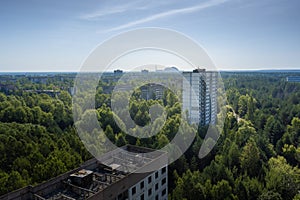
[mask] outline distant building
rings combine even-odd
[[[96,200],[146,200],[150,199],[157,200],[168,200],[167,161],[167,152],[157,151],[155,157],[147,156],[146,152],[152,152],[153,150],[145,148],[128,145],[121,148],[126,152],[121,151],[117,149],[104,155],[101,162],[95,159],[89,160],[80,167],[50,180],[37,186],[29,186],[4,195],[0,196],[0,200],[53,200],[58,199],[73,200],[77,199]],[[152,172],[144,173],[138,173],[142,169],[150,169],[154,166],[160,166],[160,169]],[[135,173],[128,172],[133,170]]]
[[[199,70],[195,70],[192,72],[183,72],[183,76],[186,80],[183,83],[182,106],[184,111],[186,110],[188,113],[188,119],[190,123],[197,123],[204,124],[205,122],[205,105],[206,91],[206,87],[205,80],[206,82],[205,74],[205,70],[201,70],[197,69]]]
[[[114,74],[117,75],[123,74],[123,71],[119,69],[115,70],[114,69]]]
[[[286,80],[288,82],[300,82],[300,76],[289,76],[291,77],[287,77]]]
[[[202,69],[197,69],[190,72],[183,72],[183,76],[185,79],[183,82],[182,106],[184,111],[186,110],[188,115],[188,119],[190,123],[196,123],[201,125],[216,124],[217,108],[217,86],[218,76],[217,72],[209,72]]]
[[[165,87],[161,85],[152,83],[151,84],[147,84],[140,87],[141,93],[141,98],[147,100],[154,99],[162,99],[165,91]]]

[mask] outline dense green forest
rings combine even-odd
[[[0,193],[2,194],[30,184],[36,184],[58,175],[68,170],[71,170],[90,157],[87,151],[86,151],[72,126],[71,103],[71,98],[69,94],[63,91],[56,99],[44,94],[37,94],[25,93],[6,95],[0,92],[0,187]]]
[[[223,132],[219,140],[217,145],[207,158],[200,160],[187,154],[183,159],[188,161],[183,163],[184,169],[179,172],[175,169],[170,178],[174,178],[175,188],[169,195],[171,199],[270,199],[300,199],[300,172],[299,168],[300,164],[300,83],[289,83],[285,81],[285,76],[278,73],[273,74],[247,73],[224,73],[223,78],[225,83],[228,102],[228,111]]]
[[[300,84],[296,83],[289,83],[285,81],[286,74],[272,73],[222,73],[228,101],[225,124],[221,136],[213,150],[203,159],[198,158],[199,150],[206,132],[207,127],[197,127],[184,123],[185,132],[196,132],[196,137],[190,148],[175,162],[169,166],[169,199],[179,200],[188,199],[300,199]],[[66,88],[73,82],[59,79],[50,80],[47,84],[35,84],[21,78],[15,83],[17,90],[0,92],[0,195],[29,184],[37,184],[66,171],[74,168],[91,156],[84,147],[76,133],[73,122],[72,113],[72,99]],[[102,91],[115,83],[100,82],[95,98],[97,114],[100,124],[108,138],[120,147],[126,143],[159,149],[169,143],[178,129],[180,121],[181,106],[176,96],[168,90],[160,100],[144,100],[140,98],[140,91],[136,91],[131,99],[129,107],[131,117],[137,124],[142,125],[148,124],[150,119],[149,107],[156,103],[166,108],[166,121],[162,129],[154,136],[147,139],[137,139],[122,132],[114,121],[113,113],[110,108],[110,95]],[[61,92],[53,97],[46,94],[39,94],[27,90],[56,88]],[[163,121],[158,119],[153,127],[153,132]],[[133,128],[134,132],[139,132],[139,128]]]

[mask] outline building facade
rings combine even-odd
[[[183,110],[187,112],[187,116],[189,123],[195,123],[201,125],[215,124],[217,115],[217,94],[218,74],[217,72],[207,71],[203,69],[197,69],[190,72],[183,72],[183,76],[184,78],[182,86],[182,106]]]
[[[205,108],[205,124],[211,124],[215,125],[216,124],[217,112],[217,99],[218,81],[218,72],[206,71],[205,75],[206,77],[206,89]]]
[[[145,177],[145,178],[141,180],[136,184],[131,187],[128,191],[128,199],[131,200],[147,200],[151,199],[156,200],[167,200],[168,198],[168,191],[167,172],[167,168],[166,166],[162,168]]]
[[[140,87],[141,93],[141,98],[146,100],[155,99],[153,100],[162,99],[165,91],[166,90],[164,86],[158,84],[150,83],[148,84],[146,84]]]

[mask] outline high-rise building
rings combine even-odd
[[[216,124],[217,112],[217,99],[218,81],[218,72],[212,71],[206,71],[205,75],[206,77],[206,91],[205,110],[205,124],[211,124],[215,125]]]
[[[202,125],[215,124],[217,115],[217,86],[218,76],[217,72],[207,71],[204,69],[197,69],[190,72],[183,72],[183,76],[184,78],[182,88],[183,88],[182,97],[182,107],[184,111],[187,111],[188,119],[189,123],[196,123]]]
[[[127,145],[107,153],[99,160],[95,159],[89,160],[78,168],[36,186],[28,186],[4,195],[0,196],[0,200],[53,200],[57,199],[74,200],[78,199],[95,200],[146,200],[150,199],[157,200],[168,200],[168,186],[167,153],[162,151],[154,151],[151,149],[135,146]],[[152,172],[151,169],[157,169]],[[150,171],[145,173],[140,172]]]
[[[183,76],[184,78],[182,88],[183,86],[183,91],[182,95],[183,97],[182,102],[182,106],[184,111],[187,111],[188,119],[190,123],[197,123],[204,124],[205,122],[205,103],[206,93],[205,95],[206,89],[205,70],[204,70],[196,69],[198,70],[193,70],[193,72],[183,72]]]

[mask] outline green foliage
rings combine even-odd
[[[269,169],[266,174],[265,180],[266,182],[266,187],[268,190],[272,190],[278,192],[283,197],[286,199],[292,199],[298,192],[300,188],[300,172],[299,168],[290,166],[287,162],[284,157],[279,156],[276,158],[272,158],[268,161]]]
[[[259,169],[261,165],[260,160],[260,155],[259,150],[253,138],[250,138],[249,140],[243,148],[240,159],[241,167],[242,170],[246,173],[252,177],[257,176],[260,170]]]
[[[169,166],[169,177],[169,199],[259,199],[263,200],[272,199],[299,199],[300,174],[299,170],[300,156],[300,84],[285,83],[285,75],[278,74],[224,73],[224,78],[228,101],[226,118],[221,136],[213,150],[203,159],[197,158],[201,145],[209,146],[215,143],[212,139],[203,141],[208,127],[194,127],[181,120],[181,105],[176,94],[167,90],[161,99],[153,98],[149,100],[141,99],[141,91],[137,90],[132,96],[128,105],[122,105],[116,109],[121,113],[128,109],[131,117],[138,126],[130,127],[131,131],[139,135],[142,130],[139,126],[149,125],[151,118],[153,125],[145,132],[158,134],[149,138],[141,138],[137,139],[124,133],[123,125],[128,124],[117,117],[110,107],[111,94],[106,91],[116,83],[112,82],[105,83],[100,81],[95,98],[96,110],[84,110],[75,104],[72,108],[85,115],[87,121],[80,121],[87,131],[84,136],[95,151],[99,150],[98,146],[103,140],[104,134],[119,147],[129,143],[157,149],[163,148],[173,139],[176,134],[182,134],[186,137],[196,134],[195,140],[189,149],[176,161]],[[86,150],[77,135],[73,126],[71,96],[65,91],[61,90],[60,94],[54,97],[44,94],[37,94],[20,90],[20,92],[0,93],[0,195],[29,184],[37,184],[76,167],[82,162],[90,158],[90,154]],[[16,84],[19,89],[51,89],[58,85],[63,88],[72,82],[68,79],[63,82],[53,79],[44,84],[32,84],[25,79],[19,80]],[[96,115],[104,133],[100,138],[99,131],[90,129],[89,122]],[[154,105],[160,105],[166,112],[156,116],[148,110]],[[122,94],[117,94],[115,98],[122,98]],[[117,125],[116,120],[121,124],[121,128]],[[180,122],[183,128],[179,130]]]
[[[51,97],[45,94],[26,93],[6,95],[0,93],[0,188],[0,195],[30,184],[36,184],[51,178],[74,168],[90,157],[89,153],[84,148],[73,127],[71,104],[71,96],[66,91],[62,91],[58,97]]]
[[[300,109],[299,101],[300,93],[300,85],[296,84],[286,83],[284,78],[278,78],[279,75],[273,74],[251,74],[243,73],[233,74],[225,74],[224,78],[229,105],[227,107],[228,112],[225,121],[222,135],[213,151],[204,159],[200,160],[195,171],[195,162],[194,155],[197,155],[197,150],[202,143],[201,140],[197,139],[191,149],[192,154],[186,153],[186,159],[190,161],[189,167],[193,172],[178,173],[175,180],[175,186],[172,192],[171,199],[258,199],[262,200],[275,199],[299,199],[299,194],[300,180],[299,173],[300,149],[299,145],[300,139],[300,121],[299,117]],[[205,134],[200,131],[198,138],[203,138]],[[180,171],[177,166],[176,171]],[[184,191],[194,191],[191,193]]]
[[[283,199],[279,193],[272,191],[269,191],[265,192],[261,195],[260,195],[258,199],[261,200],[281,200]]]
[[[233,195],[232,194],[232,188],[226,180],[222,180],[217,183],[217,184],[212,187],[212,195],[213,199],[220,200],[226,199],[225,200],[235,199],[237,198]]]

